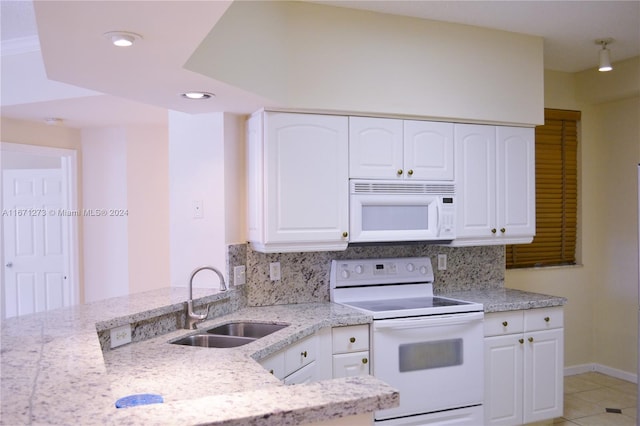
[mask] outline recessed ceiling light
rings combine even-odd
[[[186,92],[181,94],[182,97],[189,99],[197,100],[200,99],[208,99],[215,96],[213,93],[206,92],[190,91],[191,92]]]
[[[118,47],[129,47],[133,45],[136,41],[142,39],[140,35],[135,33],[123,31],[112,31],[110,32],[104,33],[104,37],[110,40],[112,44]]]

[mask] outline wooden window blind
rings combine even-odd
[[[545,124],[535,128],[536,218],[536,234],[531,244],[506,245],[506,268],[514,268],[565,265],[575,264],[575,260],[577,228],[577,145],[578,123],[582,114],[578,111],[545,109]]]

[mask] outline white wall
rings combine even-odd
[[[135,293],[170,286],[169,265],[169,164],[168,130],[164,127],[138,126],[127,126],[127,199],[128,223],[129,293]]]
[[[83,217],[84,237],[84,267],[85,301],[89,302],[129,294],[128,221],[126,216],[85,216]],[[127,209],[127,143],[125,130],[121,128],[112,128],[108,129],[86,129],[82,131],[83,173],[83,209]]]
[[[170,111],[169,118],[170,240],[170,281],[172,286],[187,286],[191,272],[198,266],[211,265],[224,272],[225,268],[225,210],[224,115],[220,113],[193,115]],[[211,273],[204,272],[197,276],[193,286],[218,288],[217,278]],[[202,218],[194,218],[194,201],[202,201]]]

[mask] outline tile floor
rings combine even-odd
[[[565,377],[564,386],[564,413],[562,418],[554,419],[553,426],[561,425],[568,426],[580,425],[585,426],[636,426],[637,388],[636,384],[599,373],[590,372],[577,375]],[[623,410],[621,414],[606,412],[606,408],[615,408]]]

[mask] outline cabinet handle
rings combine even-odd
[[[533,342],[534,340],[534,338],[533,337],[529,337],[528,340],[529,342]]]
[[[348,236],[348,231],[347,233],[346,231],[342,233],[342,237],[345,238],[349,237]]]
[[[399,176],[403,174],[403,170],[402,169],[398,169],[397,171],[397,175],[399,175]]]
[[[307,355],[307,351],[303,351],[305,352],[301,352],[301,356],[305,357],[306,358],[308,354]]]
[[[498,231],[494,228],[492,230],[491,228],[491,233],[494,234]]]
[[[544,320],[545,322],[549,322],[550,321],[550,317],[545,317]]]
[[[270,374],[274,375],[272,374],[274,374],[274,370],[272,369],[269,370]]]
[[[355,337],[352,337],[349,339],[350,343],[355,343],[356,339]]]
[[[501,233],[505,233],[506,231],[506,229],[505,228],[501,228],[500,231]]]
[[[523,344],[524,343],[524,339],[521,338],[518,340],[520,344]]]
[[[412,169],[411,169],[407,172],[409,176],[412,176],[414,172],[413,171]]]
[[[362,361],[363,364],[367,364],[368,363],[368,359],[367,358],[363,358]]]
[[[508,326],[508,322],[507,321],[503,321],[502,324],[505,328],[506,327]]]

